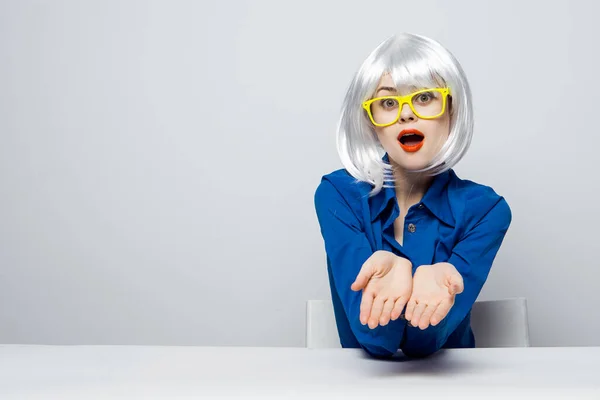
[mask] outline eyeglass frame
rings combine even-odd
[[[450,94],[450,87],[445,87],[443,88],[432,88],[424,89],[402,96],[384,96],[371,99],[363,102],[362,106],[367,112],[371,121],[375,126],[384,127],[392,125],[399,120],[404,104],[408,104],[411,109],[416,116],[422,119],[434,119],[439,117],[444,114],[445,110],[446,110],[447,98]],[[427,116],[429,117],[421,116],[414,108],[412,101],[413,97],[421,93],[431,92],[433,91],[439,92],[442,96],[442,109],[440,113],[434,116]],[[383,99],[394,99],[399,102],[398,109],[398,115],[392,122],[384,124],[379,124],[375,122],[370,107],[372,103],[378,100],[382,100]]]

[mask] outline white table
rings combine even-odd
[[[600,399],[600,347],[564,348],[476,349],[444,350],[427,359],[406,361],[401,357],[393,361],[373,360],[357,349],[335,349],[315,350],[300,348],[113,346],[62,346],[0,345],[0,400],[53,399],[159,399],[243,397],[248,398],[316,398],[407,399],[416,400],[432,398],[442,399],[531,398]]]

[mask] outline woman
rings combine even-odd
[[[368,56],[354,77],[346,94],[338,127],[337,146],[344,168],[323,176],[315,194],[315,207],[325,245],[330,286],[341,347],[362,348],[372,356],[381,357],[391,356],[400,349],[407,356],[420,357],[429,355],[442,348],[475,347],[475,341],[470,325],[470,310],[480,292],[513,217],[507,202],[490,187],[459,178],[452,169],[469,148],[473,129],[471,93],[463,70],[453,55],[436,41],[415,34],[400,34],[387,39]]]

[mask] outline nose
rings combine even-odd
[[[408,104],[404,104],[401,111],[399,119],[399,121],[403,123],[410,122],[417,120],[417,118]]]

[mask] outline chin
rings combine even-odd
[[[428,165],[428,163],[420,163],[418,164],[408,163],[400,166],[403,168],[403,169],[410,172],[411,171],[417,171],[427,167]]]
[[[427,156],[418,154],[418,152],[405,154],[407,153],[402,152],[402,154],[390,154],[390,158],[402,169],[408,171],[415,171],[420,170],[427,167],[430,161]]]

